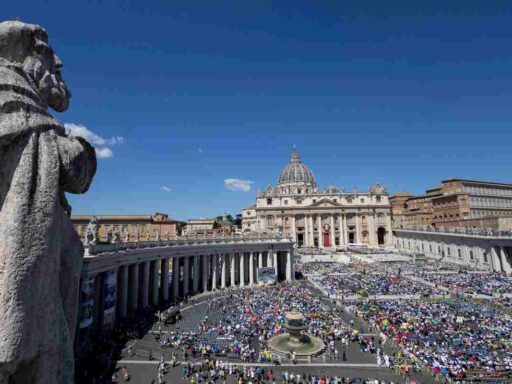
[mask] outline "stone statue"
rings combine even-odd
[[[141,241],[140,240],[140,233],[138,229],[137,230],[135,236],[136,243],[137,242]]]
[[[85,245],[93,245],[98,244],[99,240],[99,221],[97,217],[93,216],[87,226],[85,235],[84,244]]]
[[[33,383],[42,384],[59,383],[70,384],[74,382],[74,366],[73,347],[77,318],[80,275],[84,249],[69,217],[71,209],[65,197],[65,192],[79,194],[87,191],[96,172],[96,157],[94,148],[84,139],[68,135],[63,125],[48,112],[48,107],[60,113],[68,108],[70,94],[60,75],[62,64],[49,45],[47,33],[42,27],[16,21],[0,22],[0,307],[0,383]]]
[[[114,227],[112,241],[112,243],[116,244],[121,242],[120,235],[120,233],[118,227]]]
[[[146,241],[149,242],[150,240],[150,234],[149,229],[146,233]]]
[[[113,233],[112,229],[109,229],[107,233],[107,238],[106,242],[108,243],[112,243],[113,237]]]
[[[156,241],[160,241],[160,232],[159,230],[155,230],[155,235]]]
[[[129,232],[126,232],[124,240],[125,243],[129,243],[130,239],[130,237]]]
[[[170,240],[170,236],[169,231],[166,231],[164,236],[165,241],[169,241]]]

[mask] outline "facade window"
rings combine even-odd
[[[485,263],[488,263],[488,256],[487,252],[484,252],[483,257]]]
[[[333,203],[337,203],[338,200],[336,198],[332,200],[335,202]]]
[[[300,188],[297,190],[298,194],[301,194],[302,192],[302,190]]]
[[[146,225],[142,224],[140,226],[140,230],[141,232],[145,232],[146,230]]]
[[[376,202],[379,203],[381,202],[381,196],[376,196]]]
[[[267,205],[272,205],[272,198],[267,198]]]
[[[442,247],[438,246],[438,254],[442,253],[441,252],[441,248]]]
[[[316,203],[316,199],[313,199],[312,202],[315,203]]]
[[[284,201],[284,205],[288,205],[288,201],[286,198]]]
[[[462,254],[461,249],[459,249],[457,250],[458,254],[458,258],[462,258]]]
[[[131,226],[131,230],[132,232],[136,232],[137,226],[136,224],[132,224]]]
[[[127,233],[128,231],[128,225],[122,225],[122,231],[123,233]]]
[[[451,251],[450,247],[447,247],[447,255],[450,256],[451,256]]]
[[[108,232],[110,231],[110,225],[105,225],[105,231]]]
[[[469,258],[472,260],[474,260],[474,255],[472,250],[470,250],[469,253]]]
[[[361,198],[360,201],[363,205],[364,202],[364,198]]]
[[[430,243],[429,247],[429,251],[432,252],[432,246]]]

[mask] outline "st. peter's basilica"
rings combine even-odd
[[[290,161],[280,173],[277,188],[269,184],[264,192],[258,191],[255,205],[242,210],[242,230],[258,232],[267,231],[280,232],[293,238],[299,247],[333,248],[350,244],[366,244],[370,246],[387,245],[392,243],[391,218],[391,210],[388,191],[378,183],[369,188],[367,192],[347,191],[339,187],[331,186],[320,189],[311,170],[301,160],[297,150],[293,149]]]

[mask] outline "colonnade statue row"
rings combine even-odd
[[[96,158],[94,148],[84,140],[67,135],[63,125],[46,111],[49,107],[60,113],[68,108],[70,94],[60,75],[61,62],[49,46],[47,32],[39,26],[13,21],[0,23],[0,337],[0,383],[68,384],[74,382],[73,342],[77,315],[79,281],[84,250],[69,217],[71,211],[63,193],[83,193],[87,191],[96,171]]]

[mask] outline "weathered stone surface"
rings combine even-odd
[[[67,135],[62,124],[47,112],[48,107],[60,112],[68,108],[70,94],[60,76],[60,61],[48,44],[46,31],[40,26],[11,21],[0,23],[0,383],[73,383],[73,342],[76,324],[79,279],[83,255],[83,248],[69,218],[70,210],[63,192],[83,193],[88,189],[96,170],[96,159],[94,150],[85,140]]]

